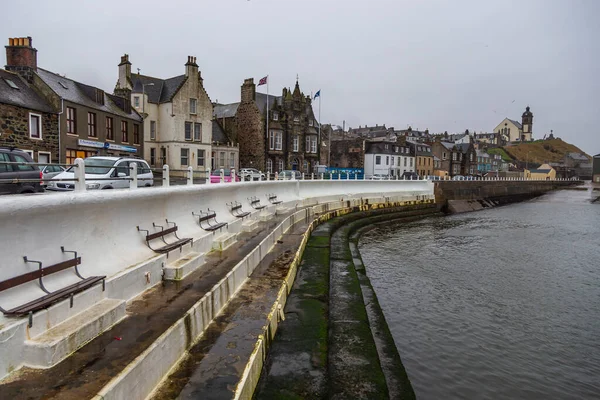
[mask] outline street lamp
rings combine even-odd
[[[145,114],[145,87],[148,86],[154,86],[154,83],[149,83],[145,84],[142,84],[143,90],[143,104],[142,113]],[[145,119],[145,116],[144,117]]]
[[[530,151],[527,151],[526,158],[526,168],[524,169],[528,170],[528,158]]]

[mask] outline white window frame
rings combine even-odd
[[[274,121],[278,121],[278,112],[273,112],[272,116],[274,117],[272,118]]]
[[[134,96],[134,106],[135,108],[139,108],[140,106],[140,96]]]
[[[299,146],[299,139],[298,135],[294,135],[292,143],[293,145],[292,151],[294,152],[298,152]]]
[[[205,161],[206,153],[204,149],[198,149],[197,152],[197,166],[200,167],[204,167],[206,164],[206,159]],[[202,163],[199,162],[202,161]],[[201,155],[203,156],[200,156]]]
[[[225,168],[226,162],[226,152],[222,151],[221,150],[218,154],[219,160],[219,167],[221,168]]]
[[[380,155],[376,155],[375,158],[375,165],[381,165],[381,157]]]
[[[30,139],[35,140],[43,140],[42,123],[42,114],[32,113],[30,111],[29,116],[29,135]],[[32,116],[34,116],[38,118],[38,129],[39,137],[33,137],[32,134]]]
[[[39,155],[42,154],[46,154],[48,157],[48,163],[52,163],[51,152],[43,151],[38,151],[38,155],[37,160],[39,163]]]
[[[283,171],[284,169],[284,164],[283,159],[279,159],[278,162],[279,171]]]
[[[275,135],[275,150],[282,150],[282,137],[283,133],[281,132],[276,132]]]
[[[275,150],[275,131],[271,130],[269,133],[269,149],[271,150]]]
[[[194,123],[193,124],[193,131],[192,133],[193,141],[197,141],[201,142],[202,140],[202,123],[196,122]],[[198,138],[196,135],[196,126],[199,126],[199,133]]]
[[[311,152],[313,153],[317,153],[317,139],[314,135],[311,139]]]
[[[189,157],[190,155],[189,148],[180,148],[180,163],[182,167],[185,166],[187,166],[186,167],[190,165],[189,160],[190,162]],[[183,162],[182,162],[185,157],[186,163],[187,164],[183,164]],[[186,152],[186,156],[184,157],[183,155],[184,151]]]
[[[230,155],[229,162],[229,167],[230,169],[234,169],[235,167],[235,154],[234,152],[230,152],[229,155]]]
[[[269,159],[271,158],[267,159],[266,167],[267,171],[269,174],[272,173],[273,167],[273,163],[271,159]]]
[[[33,150],[19,149],[22,151],[30,155],[31,158],[34,159],[34,152]]]
[[[305,139],[305,152],[308,153],[310,152],[310,148],[311,144],[310,136],[306,136]]]
[[[193,98],[190,98],[189,101],[189,113],[192,114],[197,114],[197,99]]]
[[[150,122],[150,140],[156,140],[156,121],[152,120]],[[154,126],[154,130],[152,129]]]

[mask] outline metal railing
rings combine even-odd
[[[115,181],[129,181],[128,189],[136,189],[141,186],[166,186],[240,182],[251,183],[254,179],[236,174],[235,169],[229,170],[229,175],[225,174],[226,169],[218,169],[214,171],[207,169],[194,170],[191,166],[185,169],[172,169],[166,164],[161,168],[150,168],[145,171],[138,171],[137,162],[127,166],[92,166],[98,168],[106,169],[107,174],[111,169],[116,176],[104,177],[87,177],[86,183],[85,164],[83,159],[77,158],[73,164],[12,162],[0,162],[0,165],[23,165],[36,167],[55,166],[70,169],[74,177],[64,178],[43,178],[43,175],[38,178],[1,178],[3,172],[0,168],[0,184],[39,183],[46,186],[58,185],[58,182],[69,182],[72,187],[59,187],[65,190],[84,191],[94,189],[98,189],[103,186],[92,182]],[[363,174],[353,173],[302,173],[298,172],[281,174],[277,172],[266,172],[264,176],[266,181],[313,180],[339,180],[343,181],[374,180],[378,181],[387,180],[401,181],[408,180],[454,181],[550,181],[546,178],[533,179],[529,177],[488,177],[466,176],[461,178],[446,176],[411,177],[407,178],[400,175],[380,177],[367,177]],[[569,181],[578,179],[555,178],[551,181]],[[24,172],[34,172],[34,169],[30,171],[8,171],[13,173]],[[152,176],[143,176],[151,172]]]

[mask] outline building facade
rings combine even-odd
[[[317,122],[312,109],[312,99],[301,92],[297,81],[293,91],[284,87],[281,96],[274,96],[257,93],[254,81],[252,78],[245,80],[242,86],[240,103],[215,105],[215,119],[219,121],[227,135],[235,136],[239,145],[241,168],[257,168],[272,173],[288,169],[297,170],[303,173],[312,173],[320,161],[320,141]]]
[[[126,53],[121,59],[118,69],[119,78],[115,89],[115,93],[128,99],[132,107],[144,117],[144,140],[145,146],[144,157],[152,167],[161,167],[167,163],[177,176],[190,166],[195,170],[203,171],[211,167],[213,105],[203,85],[203,80],[195,57],[189,55],[184,66],[184,74],[164,79],[139,74],[132,74],[129,57]]]
[[[59,162],[59,116],[57,110],[31,87],[26,80],[16,73],[0,70],[0,147],[18,148],[30,154],[34,160],[40,163]]]
[[[593,156],[592,167],[592,178],[593,182],[600,183],[600,154],[596,154],[598,155]]]
[[[433,176],[434,166],[433,153],[430,145],[423,143],[419,143],[407,142],[411,149],[411,151],[415,157],[415,171],[418,175],[422,177],[429,176]]]
[[[509,142],[514,142],[531,141],[533,136],[532,126],[533,124],[533,115],[528,105],[525,111],[522,115],[522,119],[521,123],[511,119],[506,118],[494,128],[494,132],[503,136]]]
[[[477,164],[477,173],[482,175],[487,173],[487,172],[491,171],[492,167],[490,155],[484,151],[482,150],[476,150]]]
[[[59,153],[56,162],[72,164],[76,158],[83,158],[95,155],[143,155],[143,129],[141,116],[134,110],[124,98],[105,93],[102,89],[75,81],[64,76],[37,67],[37,50],[33,48],[31,38],[12,38],[6,47],[7,59],[6,69],[19,74],[55,109],[59,110]]]

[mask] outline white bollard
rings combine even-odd
[[[275,172],[274,177],[275,180],[278,180],[278,176],[279,178],[278,172]]]
[[[267,172],[266,175],[266,180],[269,181],[270,181],[270,178],[271,172]]]
[[[358,174],[355,172],[354,176],[354,180],[358,180]]]
[[[132,189],[137,189],[138,187],[138,176],[137,163],[131,163],[129,167],[130,171],[130,175],[129,188]]]
[[[338,180],[341,180],[341,173],[338,173]]]
[[[192,166],[188,166],[187,171],[187,185],[193,185],[193,170]]]
[[[346,172],[346,180],[349,180],[349,174],[350,173]]]
[[[169,167],[166,163],[164,166],[163,164],[163,186],[167,187],[170,186],[170,176]]]
[[[231,169],[231,183],[235,183],[236,181],[235,169]]]
[[[78,192],[81,191],[86,191],[85,174],[85,165],[83,159],[77,158],[74,163],[75,165],[75,171],[74,176],[75,180],[74,184],[75,186],[74,190]]]
[[[211,169],[209,168],[206,169],[206,174],[205,183],[207,184],[211,183],[210,179],[211,173]]]
[[[314,173],[311,173],[311,180],[314,180]]]
[[[224,183],[224,169],[220,169],[220,183]]]
[[[324,180],[324,175],[322,172],[320,175],[320,180]]]

